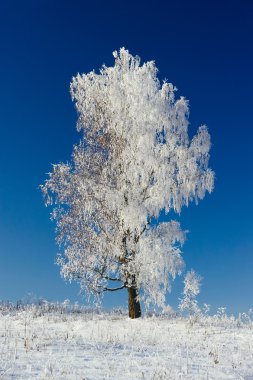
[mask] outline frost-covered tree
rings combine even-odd
[[[200,292],[201,278],[194,270],[190,270],[192,271],[187,272],[185,277],[184,280],[184,284],[183,297],[180,302],[179,307],[180,311],[188,311],[190,315],[195,315],[199,313],[200,311],[196,298],[197,296]]]
[[[54,165],[47,181],[42,187],[47,204],[55,204],[52,214],[57,226],[57,240],[63,251],[58,259],[63,278],[80,282],[81,289],[87,295],[101,296],[104,292],[114,291],[126,288],[128,290],[129,314],[132,319],[141,316],[140,299],[160,306],[164,306],[166,293],[170,291],[171,281],[181,270],[183,265],[180,248],[184,241],[184,235],[178,222],[174,221],[159,223],[159,215],[162,209],[168,214],[172,210],[178,214],[183,206],[194,200],[202,199],[207,191],[211,192],[213,188],[213,173],[208,167],[210,139],[206,126],[201,126],[191,141],[188,135],[188,102],[184,97],[174,100],[175,89],[172,84],[165,82],[161,85],[157,77],[157,69],[153,60],[140,65],[140,58],[133,56],[124,47],[118,52],[114,52],[115,63],[113,67],[103,66],[99,73],[92,72],[74,77],[71,84],[71,94],[79,114],[77,129],[83,133],[80,143],[74,146],[71,163]]]

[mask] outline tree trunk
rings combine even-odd
[[[129,287],[128,290],[128,304],[129,316],[132,320],[133,319],[141,317],[141,311],[140,302],[135,298],[138,296],[138,292],[136,288],[134,287]]]

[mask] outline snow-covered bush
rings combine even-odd
[[[198,305],[198,303],[196,299],[196,297],[200,292],[201,278],[194,270],[190,270],[192,271],[187,272],[185,277],[184,279],[184,283],[183,298],[180,300],[179,309],[184,312],[184,311],[188,312],[191,316],[195,315],[196,316],[200,314],[201,310]]]

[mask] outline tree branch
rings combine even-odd
[[[124,281],[119,278],[114,278],[107,276],[103,277],[108,280],[113,281],[123,282]]]
[[[105,275],[104,276],[104,271],[100,272],[99,270],[95,268],[94,271],[99,274],[102,278],[112,281],[113,281],[123,282],[124,281],[119,278],[115,278]]]
[[[148,226],[149,224],[150,226],[151,218],[149,217],[146,224],[145,225],[139,235],[135,237],[135,243],[138,243],[139,240],[141,235],[144,233]]]
[[[143,195],[142,201],[144,202],[145,200],[149,198],[150,197],[146,197],[146,194],[149,187],[150,183],[151,180],[153,175],[154,175],[154,170],[153,168],[149,176],[148,182],[145,188],[142,190],[141,195]]]
[[[103,291],[115,291],[120,290],[126,287],[125,284],[120,287],[116,288],[104,288]]]

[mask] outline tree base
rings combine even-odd
[[[140,303],[137,299],[138,293],[136,288],[128,288],[128,304],[129,316],[132,320],[133,319],[141,317],[141,308]]]

